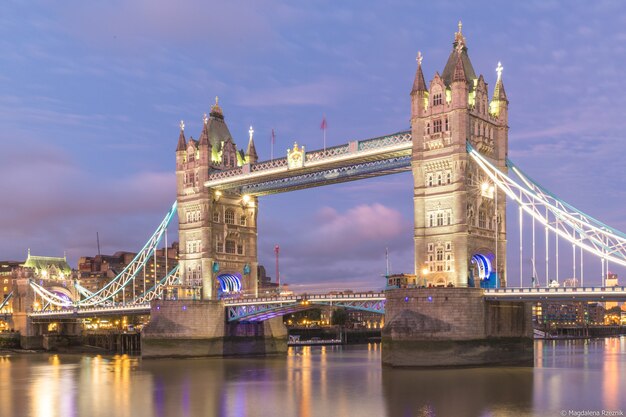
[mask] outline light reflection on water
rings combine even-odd
[[[219,359],[177,359],[143,360],[137,357],[36,354],[0,356],[0,415],[9,417],[104,416],[127,417],[160,416],[299,416],[304,417],[349,416],[414,416],[418,417],[479,416],[558,416],[562,410],[626,410],[626,341],[626,337],[585,341],[537,341],[535,347],[535,368],[491,368],[424,370],[383,368],[380,364],[381,346],[377,344],[350,347],[332,346],[292,348],[286,357]]]

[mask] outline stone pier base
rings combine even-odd
[[[224,304],[219,301],[193,301],[187,300],[171,301],[157,300],[152,302],[150,323],[142,329],[142,344],[141,349],[143,357],[176,357],[261,355],[283,353],[287,352],[287,331],[280,317],[258,323],[243,324],[239,323],[226,323]]]
[[[532,365],[534,360],[531,313],[530,303],[516,302],[489,302],[484,299],[482,289],[470,288],[417,288],[390,290],[386,292],[385,319],[386,326],[383,330],[382,359],[384,365],[403,367],[444,367],[467,366],[519,365]]]

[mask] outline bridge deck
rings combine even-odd
[[[279,297],[244,298],[224,300],[224,306],[229,312],[229,320],[244,320],[249,317],[254,320],[265,319],[270,313],[285,314],[309,308],[316,305],[323,305],[354,308],[381,313],[384,311],[385,292],[369,292],[367,293],[331,294],[303,294]],[[626,301],[626,286],[617,286],[615,287],[568,287],[546,288],[508,288],[486,289],[484,293],[485,299],[490,300],[539,302],[544,301],[579,301],[583,302]],[[150,303],[134,304],[86,308],[28,312],[29,316],[40,318],[63,318],[129,314],[150,314]],[[438,288],[432,288],[434,294]]]
[[[261,162],[211,174],[203,186],[219,190],[237,189],[246,194],[258,196],[348,181],[400,172],[409,170],[412,151],[412,139],[410,130],[363,141],[352,141],[342,145],[306,153],[302,166],[290,167],[287,158],[282,158]]]

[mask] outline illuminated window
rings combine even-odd
[[[225,216],[224,220],[226,224],[234,224],[235,222],[235,218],[234,211],[231,209],[227,209],[225,212]]]
[[[441,119],[438,119],[433,121],[433,133],[440,133],[442,130],[442,123]]]
[[[482,228],[486,228],[486,215],[484,211],[485,210],[479,210],[479,227]]]

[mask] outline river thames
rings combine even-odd
[[[15,354],[0,356],[0,417],[90,416],[95,417],[190,416],[284,416],[317,417],[339,416],[380,417],[439,416],[443,417],[484,416],[570,416],[621,415],[626,409],[626,337],[601,339],[565,341],[535,341],[535,367],[426,370],[385,368],[380,365],[381,344],[353,346],[291,348],[286,357],[219,359],[143,359],[124,355],[113,356],[38,354]]]

